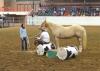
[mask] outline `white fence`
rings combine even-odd
[[[36,17],[31,18],[33,17],[28,17],[27,20],[28,25],[40,25],[45,19],[50,22],[57,24],[64,25],[69,25],[76,24],[88,26],[88,25],[91,26],[100,26],[100,17],[98,16],[92,17],[94,16],[66,16],[68,17],[64,16],[34,16]]]

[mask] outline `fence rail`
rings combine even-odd
[[[64,17],[66,16],[36,16],[34,17],[27,17],[27,24],[30,25],[41,25],[45,19],[50,22],[61,25],[69,25],[76,24],[90,26],[100,26],[100,17],[99,16],[93,17],[95,16],[70,16]]]

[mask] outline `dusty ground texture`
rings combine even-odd
[[[59,60],[58,58],[54,59],[50,59],[45,56],[37,56],[37,54],[36,53],[28,52],[22,52],[20,48],[19,30],[19,29],[18,25],[17,27],[6,28],[2,29],[0,27],[0,71],[100,71],[100,26],[90,27],[92,26],[88,27],[85,27],[87,31],[87,35],[88,39],[87,49],[80,54],[76,58],[63,61]],[[28,26],[27,28],[29,37],[30,39],[30,48],[28,48],[28,51],[32,51],[36,48],[33,43],[33,39],[34,35],[38,33],[39,32],[36,26]],[[72,44],[76,44],[77,41],[76,41],[74,37],[73,39],[63,40],[61,38],[60,44],[61,46],[65,46],[65,44],[67,45]]]

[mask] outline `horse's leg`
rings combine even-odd
[[[57,48],[59,48],[59,38],[55,37],[56,47]]]
[[[82,38],[78,38],[79,42],[79,52],[82,52],[82,48],[83,50],[82,45]]]
[[[85,30],[81,32],[80,35],[79,41],[80,43],[79,48],[79,52],[83,52],[81,51],[86,48],[87,39],[86,32]]]
[[[79,42],[79,46],[78,51],[81,52],[82,52],[83,46],[82,48],[83,43],[82,38],[82,33],[78,31],[79,32],[76,32],[77,37]]]

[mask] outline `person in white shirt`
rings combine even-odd
[[[38,36],[40,37],[36,37],[38,44],[48,44],[50,42],[50,38],[49,34],[46,29],[47,28],[41,27],[40,30],[42,31],[40,35]]]
[[[19,31],[21,40],[21,44],[22,50],[27,50],[27,46],[28,42],[27,44],[28,40],[28,37],[26,29],[24,24],[21,24],[20,30]]]

